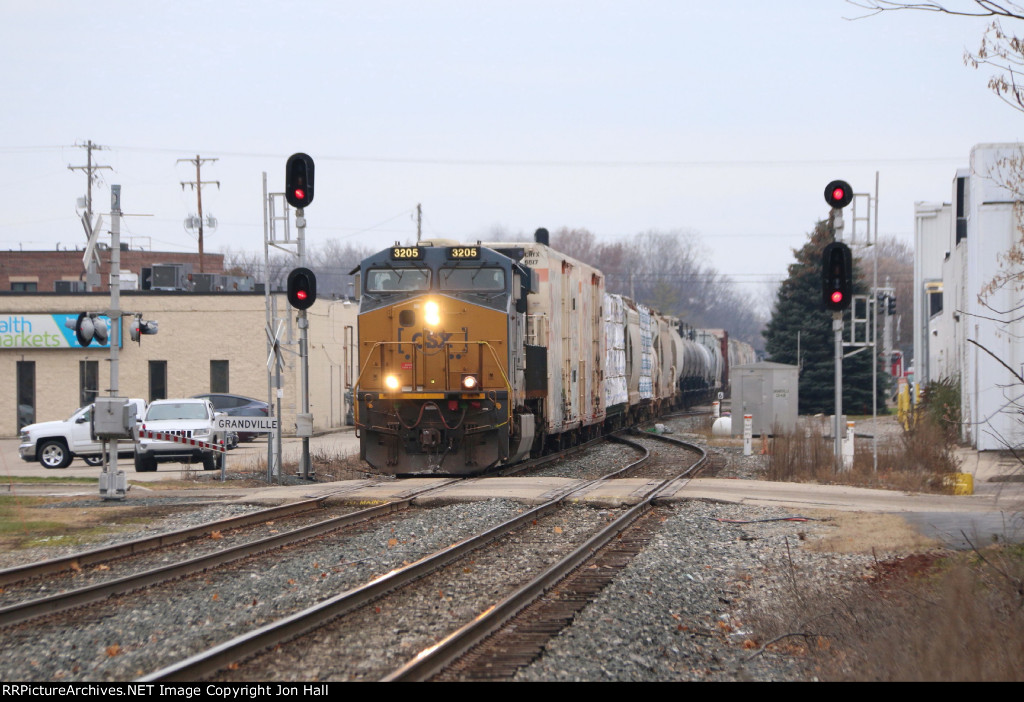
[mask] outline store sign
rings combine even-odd
[[[79,312],[67,314],[0,314],[0,349],[36,349],[83,348],[75,336],[74,325]],[[89,348],[109,348],[109,342],[100,346],[94,339]],[[109,328],[110,321],[106,315],[101,315],[102,319],[106,320]],[[117,338],[120,339],[120,329],[116,329]],[[114,337],[115,332],[112,328],[110,335]],[[65,323],[70,319],[70,327]]]

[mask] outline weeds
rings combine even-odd
[[[803,424],[796,433],[776,435],[772,442],[767,478],[776,481],[840,484],[921,492],[949,492],[953,489],[950,477],[959,470],[952,438],[943,426],[923,415],[910,430],[893,437],[880,438],[878,442],[878,460],[877,471],[869,439],[858,439],[852,467],[838,472],[835,467],[833,439],[825,436],[821,425],[817,423]]]
[[[807,583],[793,586],[769,607],[749,613],[761,640],[766,642],[787,640],[786,651],[803,657],[811,675],[828,680],[887,681],[1016,681],[1024,679],[1024,556],[1020,546],[1003,545],[951,556],[917,555],[896,561],[876,562],[871,578],[844,592],[836,592],[834,583],[816,588]]]

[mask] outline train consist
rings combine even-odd
[[[619,295],[606,293],[604,274],[549,247],[546,230],[538,230],[536,241],[528,243],[488,243],[469,245],[439,241],[389,248],[362,261],[357,271],[359,304],[358,345],[359,372],[354,395],[362,458],[381,473],[467,475],[579,442],[693,402],[705,400],[727,390],[729,364],[753,361],[753,349],[720,332],[688,329],[678,321]]]

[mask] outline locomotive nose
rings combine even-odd
[[[426,451],[435,450],[440,447],[442,438],[439,430],[432,428],[422,429],[419,433],[419,443],[422,449]]]

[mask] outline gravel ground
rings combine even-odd
[[[134,679],[256,627],[327,598],[522,512],[525,507],[508,499],[412,511],[377,523],[360,533],[322,537],[311,542],[278,551],[274,557],[249,559],[232,568],[222,568],[80,609],[74,616],[60,614],[0,629],[0,680],[118,681]]]
[[[581,505],[569,505],[534,521],[509,537],[468,555],[390,596],[333,622],[301,640],[268,652],[218,676],[218,680],[247,681],[273,670],[269,676],[278,681],[372,681],[379,680],[452,631],[457,629],[565,555],[608,521],[607,513]]]
[[[546,647],[544,655],[517,675],[516,681],[651,681],[698,680],[731,681],[800,681],[810,679],[804,660],[770,652],[755,656],[759,635],[746,624],[749,610],[790,589],[792,572],[803,587],[825,585],[836,588],[859,579],[874,560],[869,556],[832,555],[812,552],[802,547],[828,528],[820,522],[782,521],[740,524],[717,520],[747,521],[794,516],[783,510],[694,502],[677,505],[654,540],[601,595]]]
[[[793,582],[837,589],[860,579],[874,560],[871,556],[828,554],[807,548],[830,530],[827,522],[757,521],[797,516],[784,510],[693,501],[668,508],[663,527],[650,546],[548,646],[542,657],[518,674],[517,681],[808,680],[814,677],[806,662],[773,650],[759,653],[760,633],[752,629],[750,612],[767,607],[793,589]],[[451,543],[480,524],[496,522],[523,508],[509,501],[495,500],[425,511],[395,527],[371,530],[344,543],[323,539],[321,549],[221,581],[214,573],[190,596],[160,603],[157,598],[118,601],[115,606],[92,610],[71,627],[33,624],[0,630],[0,680],[126,680],[229,637],[255,621],[266,621],[284,607],[307,603],[324,592],[328,581],[332,592],[409,560],[432,546]],[[225,517],[256,508],[238,505],[193,505],[175,518],[149,525],[146,534]],[[756,478],[764,472],[765,456],[742,457],[740,448],[712,448],[719,459],[717,477]],[[0,568],[38,558],[35,553],[20,552],[15,558],[0,553]],[[299,677],[329,676],[329,667],[306,669]],[[688,439],[686,422],[670,423],[678,438]],[[439,598],[441,606],[459,610],[463,603]],[[58,555],[56,549],[40,549],[38,557]],[[315,587],[296,588],[294,582],[315,582]]]

